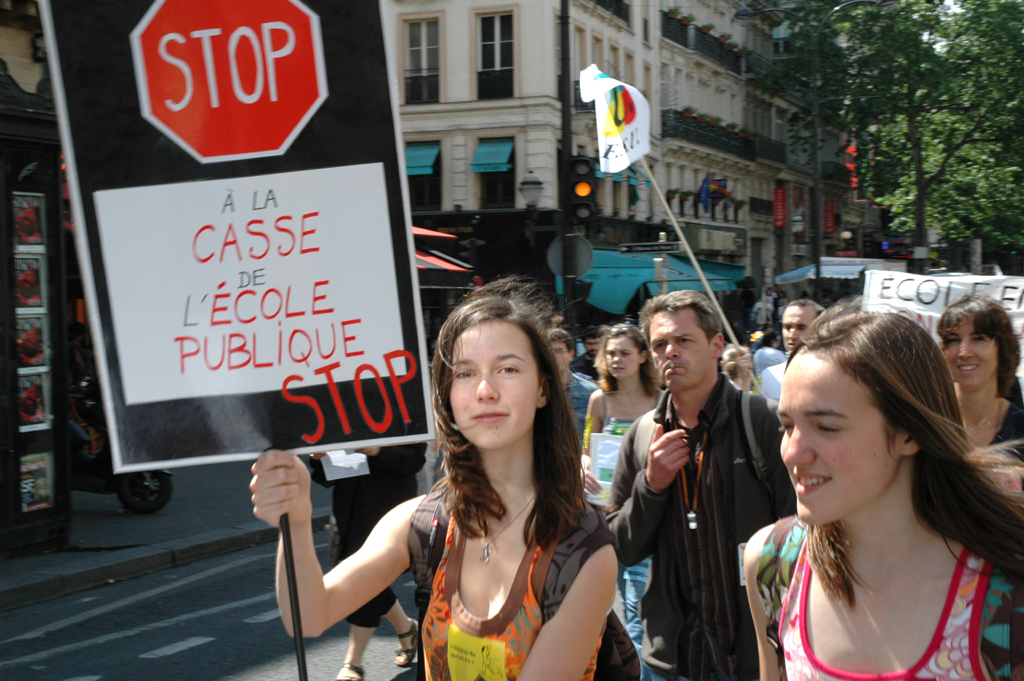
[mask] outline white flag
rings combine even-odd
[[[650,152],[650,107],[638,89],[609,77],[592,64],[580,74],[580,89],[581,99],[586,102],[595,101],[597,131],[598,135],[600,167],[603,172],[619,172]]]

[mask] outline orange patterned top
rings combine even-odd
[[[452,521],[449,525],[443,554],[434,577],[431,599],[421,630],[427,681],[515,681],[520,674],[543,622],[541,606],[532,586],[534,569],[543,550],[534,543],[528,548],[517,571],[510,593],[501,609],[494,617],[485,620],[475,616],[465,608],[458,591],[465,542]],[[599,636],[582,681],[592,681],[600,642]]]

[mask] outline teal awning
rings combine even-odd
[[[649,179],[643,172],[634,166],[630,166],[629,171],[631,175],[630,184],[632,185],[636,185],[640,182],[644,182],[647,188],[651,188],[652,185]]]
[[[480,140],[471,165],[473,172],[504,172],[511,169],[510,159],[514,146],[514,140],[509,138]]]
[[[439,154],[439,142],[418,142],[408,144],[405,151],[405,156],[407,175],[430,175],[434,174],[436,161]]]
[[[744,265],[740,265],[712,260],[698,258],[699,263],[710,283],[712,275],[716,277],[729,279],[736,282],[746,277],[746,269]],[[688,256],[684,254],[669,254],[674,258],[679,259],[684,267],[693,272]],[[735,290],[733,288],[721,290]]]
[[[644,298],[660,294],[660,282],[655,281],[654,266],[655,254],[621,254],[616,251],[604,250],[595,250],[593,266],[580,280],[593,282],[586,302],[613,314],[623,314],[640,289],[644,289]],[[690,264],[672,254],[665,268],[665,273],[669,281],[669,290],[704,290],[699,278]],[[705,275],[714,291],[736,290],[735,282],[732,278],[705,269]],[[556,291],[561,292],[561,278],[556,276]],[[708,261],[699,260],[703,270]]]

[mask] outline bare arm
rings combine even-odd
[[[609,612],[614,602],[617,565],[614,550],[611,545],[606,545],[594,553],[579,572],[554,617],[543,625],[519,677],[522,681],[551,680],[578,681],[582,676],[597,645]]]
[[[409,566],[408,535],[412,513],[420,499],[414,499],[393,509],[379,522],[362,548],[340,564],[325,577],[316,555],[311,524],[310,477],[308,469],[295,455],[279,450],[267,450],[251,468],[254,476],[250,485],[255,516],[276,527],[283,513],[288,513],[303,630],[304,635],[315,637],[362,605],[372,596],[396,579]],[[276,592],[283,623],[289,634],[293,635],[289,591],[287,585],[283,546],[279,544],[277,564]]]
[[[760,681],[785,681],[784,671],[780,669],[779,660],[775,647],[767,635],[768,621],[758,589],[757,568],[763,546],[773,526],[768,526],[758,531],[748,542],[744,552],[744,567],[747,595],[757,637],[760,667]]]

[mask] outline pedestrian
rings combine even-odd
[[[498,678],[588,680],[593,676],[602,629],[614,601],[615,561],[611,540],[600,514],[583,503],[579,442],[573,431],[572,411],[547,340],[551,312],[541,301],[539,289],[517,279],[493,281],[465,300],[444,322],[437,341],[431,379],[437,441],[447,475],[425,499],[450,513],[443,557],[437,567],[429,607],[420,628],[426,678]],[[287,512],[292,532],[303,632],[315,637],[397,579],[410,565],[410,526],[423,497],[402,504],[383,518],[362,548],[323,577],[313,543],[308,471],[293,454],[269,449],[255,462],[252,486],[255,515],[273,525]],[[573,581],[559,585],[560,602],[545,601],[543,614],[530,582],[533,563],[555,544],[575,565]],[[284,563],[280,550],[277,570],[278,600],[285,629],[292,631]],[[498,668],[482,666],[488,657]]]
[[[958,402],[969,442],[976,447],[1016,441],[1024,436],[1024,412],[1007,398],[1016,381],[1015,373],[1020,360],[1020,347],[1010,319],[1002,306],[993,299],[975,294],[966,296],[948,305],[941,316],[937,329],[946,361],[951,371]],[[1017,491],[1021,491],[1021,480],[1003,479]],[[1024,444],[1016,443],[1013,451],[1024,460]]]
[[[818,304],[807,298],[801,298],[788,304],[782,315],[782,336],[787,356],[791,355],[803,336],[807,332],[822,309]],[[768,367],[761,376],[761,391],[764,396],[777,401],[781,394],[782,378],[787,366],[784,362]]]
[[[361,547],[378,521],[394,507],[417,496],[417,474],[425,462],[426,443],[419,443],[402,446],[370,447],[355,450],[367,456],[369,474],[328,481],[324,473],[322,455],[315,455],[310,465],[313,480],[324,486],[332,488],[332,508],[329,533],[329,565],[334,567]],[[337,681],[362,681],[364,674],[362,657],[382,616],[387,618],[395,629],[400,645],[395,657],[395,665],[405,668],[414,664],[417,647],[418,623],[406,615],[390,585],[346,618],[349,625],[349,642],[343,665],[337,676]]]
[[[750,396],[746,419],[741,394],[717,368],[724,343],[716,310],[704,294],[682,290],[650,299],[641,311],[641,323],[666,389],[654,410],[634,423],[624,439],[612,486],[608,522],[616,537],[619,561],[630,566],[653,554],[650,580],[640,608],[644,631],[643,660],[656,674],[672,681],[681,678],[696,681],[731,679],[753,681],[759,672],[756,638],[739,572],[741,547],[760,526],[794,512],[794,491],[779,456],[780,433],[773,405],[759,396]]]
[[[779,413],[784,428],[783,457],[797,494],[798,514],[758,533],[746,546],[744,560],[749,602],[758,626],[762,681],[778,681],[780,656],[769,635],[778,633],[788,681],[855,679],[1007,680],[1024,676],[1024,663],[1017,653],[1024,640],[1019,613],[1024,566],[1024,498],[1001,488],[990,474],[1007,463],[1024,472],[1023,463],[972,446],[967,438],[950,373],[939,349],[922,327],[901,315],[827,312],[802,339],[785,376]]]
[[[723,372],[737,389],[744,392],[750,392],[754,379],[754,369],[748,351],[744,348],[729,343],[725,348],[722,354],[721,365]]]
[[[769,367],[784,363],[786,359],[786,355],[779,349],[779,339],[774,329],[768,328],[764,333],[761,339],[761,345],[754,354],[752,359],[755,377],[760,378]]]
[[[575,358],[571,366],[574,372],[587,376],[590,380],[594,381],[598,380],[598,373],[594,364],[596,356],[601,340],[601,332],[597,327],[591,326],[584,330],[582,337],[585,352]]]
[[[589,437],[592,431],[615,436],[624,436],[634,420],[653,409],[658,400],[660,381],[641,329],[633,323],[616,324],[605,330],[595,363],[599,373],[599,390],[591,395],[588,411],[585,444],[589,446]],[[639,656],[641,652],[643,630],[639,614],[639,603],[647,583],[651,559],[646,558],[635,565],[621,568],[620,594],[623,602],[626,628]],[[589,470],[589,457],[585,457],[584,463],[587,491],[600,491],[600,487]],[[649,681],[652,672],[643,664],[641,670],[641,681]]]
[[[573,372],[571,368],[571,363],[575,356],[575,350],[572,337],[567,331],[559,327],[550,329],[548,336],[552,352],[559,367],[560,375],[571,401],[575,417],[575,423],[581,444],[585,428],[587,411],[590,397],[598,388],[596,384],[592,383],[584,375]]]

